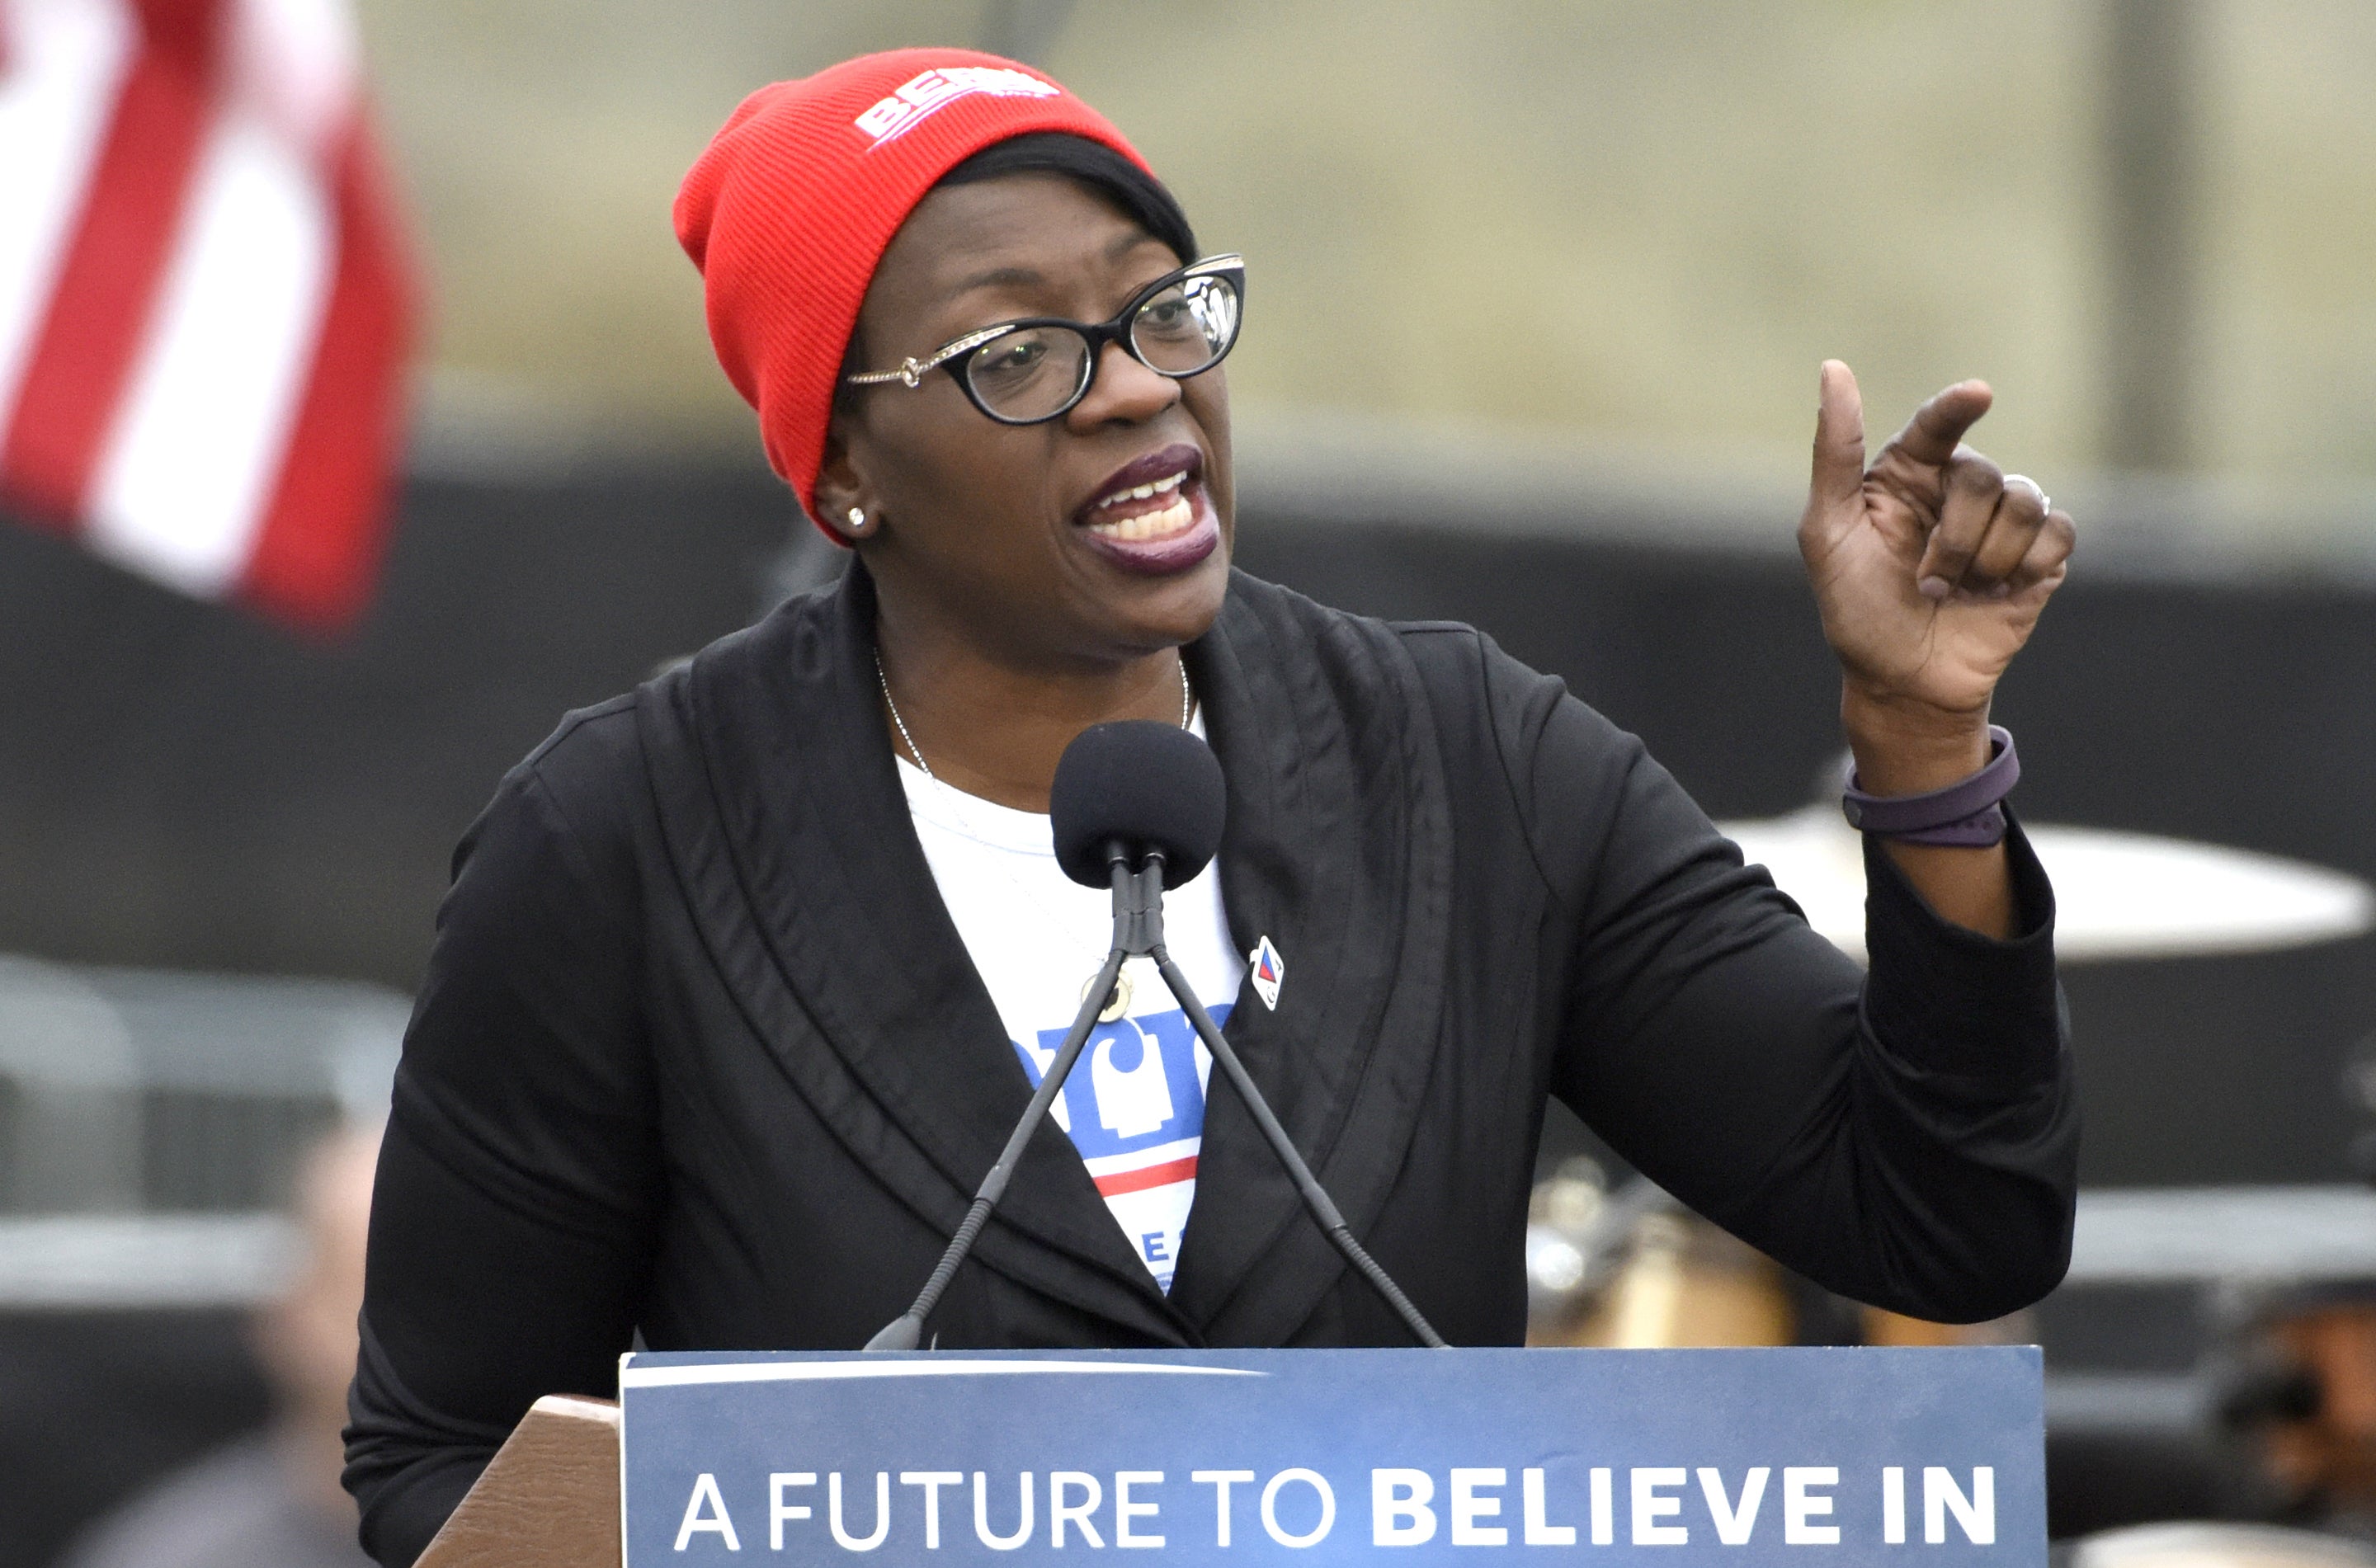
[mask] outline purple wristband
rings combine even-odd
[[[1990,726],[1992,757],[1983,767],[1955,783],[1924,794],[1897,797],[1874,796],[1861,791],[1852,768],[1843,796],[1843,812],[1850,825],[1865,833],[1905,842],[1942,847],[1985,848],[2001,843],[2008,828],[2002,803],[2018,780],[2021,772],[2012,735],[2003,727]]]

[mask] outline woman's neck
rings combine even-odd
[[[1073,739],[1093,724],[1124,719],[1181,722],[1186,682],[1177,648],[1109,659],[1032,661],[990,655],[952,636],[912,631],[893,619],[878,616],[877,647],[888,698],[884,718],[895,752],[922,765],[941,784],[1013,809],[1045,814],[1057,762]]]

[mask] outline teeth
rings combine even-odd
[[[1177,496],[1168,507],[1115,520],[1089,524],[1092,531],[1108,539],[1128,542],[1165,537],[1184,531],[1194,524],[1194,511],[1186,496]]]
[[[1099,507],[1112,506],[1128,501],[1148,499],[1158,494],[1170,491],[1180,486],[1187,476],[1184,470],[1160,480],[1113,493],[1101,499],[1098,504]]]

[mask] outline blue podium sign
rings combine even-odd
[[[1706,1350],[1404,1349],[711,1355],[636,1353],[623,1361],[623,1495],[626,1567],[772,1561],[856,1566],[870,1562],[1055,1565],[1107,1551],[1146,1552],[1146,1567],[1351,1561],[1467,1568],[1638,1558],[1671,1564],[1982,1563],[2034,1568],[2045,1562],[2041,1371],[2035,1348]]]

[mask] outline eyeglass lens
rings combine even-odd
[[[1011,331],[974,350],[965,361],[965,375],[978,399],[999,418],[1022,422],[1052,417],[1073,401],[1089,379],[1089,340],[1069,327],[1042,326]],[[1191,278],[1146,300],[1130,320],[1130,345],[1140,361],[1164,374],[1182,378],[1208,369],[1224,355],[1234,339],[1240,308],[1237,290],[1227,278]]]

